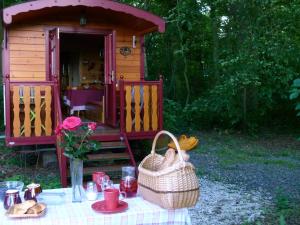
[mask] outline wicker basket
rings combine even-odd
[[[194,206],[197,202],[199,195],[199,183],[196,175],[194,166],[189,162],[185,162],[182,155],[178,142],[174,136],[169,131],[160,131],[155,137],[152,146],[151,154],[145,157],[139,166],[138,186],[139,192],[143,197],[143,198],[164,208],[171,209],[190,207]],[[178,150],[179,161],[171,166],[160,170],[158,169],[163,161],[164,157],[155,153],[156,142],[161,134],[167,134],[172,138]]]

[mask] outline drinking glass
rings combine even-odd
[[[113,181],[108,178],[104,178],[102,181],[101,186],[102,191],[104,191],[106,189],[114,189],[114,186]]]
[[[86,191],[86,196],[88,200],[93,201],[97,199],[98,193],[97,186],[95,182],[87,182]]]

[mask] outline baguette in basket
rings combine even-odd
[[[184,161],[183,152],[180,148],[177,140],[169,131],[160,131],[155,137],[152,146],[151,153],[143,159],[139,166],[139,174],[138,178],[139,192],[143,197],[143,198],[164,208],[171,209],[190,207],[194,206],[197,202],[199,195],[199,183],[196,175],[194,166],[189,162]],[[174,157],[174,161],[167,166],[163,166],[163,163],[166,162],[165,157],[154,152],[157,140],[161,134],[166,134],[170,136],[174,142],[179,153]],[[175,160],[176,156],[180,160]]]

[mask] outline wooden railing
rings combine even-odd
[[[50,143],[54,142],[54,136],[53,132],[54,122],[53,118],[55,110],[53,106],[53,95],[55,83],[51,81],[35,82],[24,82],[10,81],[7,79],[5,84],[6,125],[6,137],[8,145]]]
[[[56,149],[58,161],[59,166],[61,183],[63,187],[66,187],[67,185],[67,176],[66,172],[67,166],[67,160],[65,156],[64,155],[64,150],[61,146],[62,137],[60,135],[56,135]],[[58,82],[55,82],[54,89],[53,97],[54,99],[54,107],[55,109],[54,113],[55,125],[54,127],[56,127],[60,124],[62,124],[62,116],[61,107],[60,94],[59,89],[57,85]],[[57,78],[54,79],[57,81]]]
[[[162,111],[163,103],[163,92],[162,87],[163,85],[162,78],[158,81],[124,81],[121,77],[120,84],[120,126],[121,132],[127,133],[128,136],[144,136],[148,134],[154,133],[162,129],[163,121]]]

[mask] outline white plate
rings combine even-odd
[[[37,197],[37,201],[39,202],[43,202],[47,204],[48,205],[59,205],[64,203],[65,201],[65,195],[67,195],[63,192],[41,192]]]

